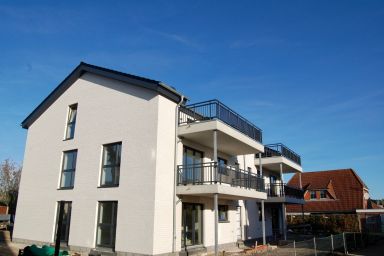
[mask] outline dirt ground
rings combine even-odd
[[[25,247],[22,245],[16,244],[9,242],[0,242],[0,256],[17,256],[20,249]]]

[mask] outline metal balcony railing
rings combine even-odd
[[[217,100],[212,100],[203,102],[184,106],[180,106],[179,111],[179,124],[191,123],[201,121],[217,119],[236,129],[251,138],[261,143],[262,141],[262,130],[240,115],[219,101]]]
[[[289,148],[283,144],[281,143],[278,143],[274,144],[269,144],[264,146],[264,153],[261,154],[262,158],[269,157],[277,156],[281,156],[285,157],[298,164],[301,165],[301,159],[300,155],[299,155]],[[256,158],[259,158],[258,154],[256,154]]]
[[[304,191],[300,189],[288,186],[284,183],[269,183],[271,184],[266,184],[266,190],[268,197],[291,197],[299,199],[304,199]]]
[[[217,162],[210,162],[206,163],[190,165],[179,165],[178,170],[177,185],[186,185],[223,184],[227,184],[232,186],[250,189],[254,189],[261,192],[265,192],[265,186],[263,178],[251,172],[239,169],[235,167],[228,166],[223,164],[218,165]]]

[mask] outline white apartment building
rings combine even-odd
[[[160,82],[107,69],[82,62],[22,123],[22,127],[28,130],[13,238],[17,242],[43,244],[53,244],[58,228],[62,246],[86,254],[92,250],[103,254],[130,255],[192,254],[231,248],[241,241],[257,240],[261,243],[286,235],[285,220],[285,203],[304,204],[302,191],[284,186],[283,173],[302,172],[300,156],[281,144],[262,145],[262,131],[253,124],[217,100],[187,105],[187,98],[172,88]],[[60,201],[63,206],[63,218],[59,227],[58,214]]]

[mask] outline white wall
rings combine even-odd
[[[48,109],[32,124],[28,131],[24,162],[14,234],[15,238],[49,242],[53,242],[56,205],[57,200],[73,201],[69,245],[95,248],[97,203],[100,200],[118,200],[118,210],[115,251],[123,251],[152,254],[154,250],[153,246],[159,247],[158,242],[153,243],[154,238],[162,235],[153,233],[155,225],[160,229],[156,232],[162,233],[161,225],[169,225],[169,220],[165,224],[161,224],[163,220],[160,216],[154,217],[155,208],[161,206],[169,196],[157,197],[161,188],[155,184],[155,177],[161,178],[162,165],[166,167],[169,156],[161,155],[162,160],[156,161],[158,148],[163,148],[170,136],[165,130],[158,133],[158,121],[162,127],[166,125],[158,120],[159,106],[165,109],[169,107],[162,98],[151,91],[87,73],[79,79]],[[120,186],[115,188],[97,188],[99,181],[102,144],[122,141],[122,153],[120,177]],[[78,154],[74,190],[57,190],[60,177],[62,151],[78,148]],[[78,113],[74,140],[63,141],[67,116],[68,106],[78,102]],[[169,247],[169,240],[165,244]]]

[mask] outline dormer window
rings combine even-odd
[[[326,199],[327,198],[326,195],[326,190],[321,190],[320,193],[320,199]]]
[[[67,121],[65,137],[66,140],[69,140],[74,138],[75,126],[76,122],[77,110],[77,104],[76,104],[69,106],[68,116]]]
[[[312,200],[316,200],[316,191],[310,191],[310,199]]]

